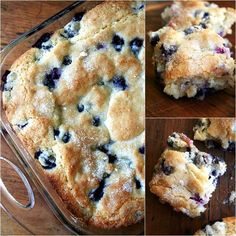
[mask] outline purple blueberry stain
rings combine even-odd
[[[61,69],[59,68],[53,68],[50,72],[46,74],[44,79],[43,80],[43,85],[47,86],[51,92],[55,87],[56,83],[54,82],[56,81],[60,78],[61,74]]]
[[[105,48],[105,45],[100,43],[96,45],[96,49],[99,50],[100,50]]]
[[[100,118],[98,116],[94,116],[92,119],[92,125],[96,127],[98,127],[100,124]]]
[[[204,200],[202,199],[198,193],[196,193],[191,197],[190,198],[190,199],[195,201],[196,203],[200,204],[204,204]]]
[[[163,172],[165,175],[169,175],[173,173],[174,168],[172,166],[165,164],[165,160],[162,160],[161,164],[161,168]]]
[[[69,55],[65,55],[67,56],[64,56],[62,64],[65,65],[70,65],[72,62],[72,60],[70,56]]]

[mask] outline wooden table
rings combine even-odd
[[[58,2],[34,1],[23,2],[19,1],[3,1],[1,4],[2,22],[1,33],[1,49],[23,33],[29,30],[34,26],[40,23],[72,3],[63,1]],[[27,222],[32,234],[38,234],[57,235],[70,234],[56,218],[51,211],[33,184],[32,184],[36,199],[36,206],[34,210],[25,212],[24,217],[20,219],[18,213],[16,213],[17,219]],[[12,169],[9,166],[1,165],[1,175],[7,186],[11,191],[15,197],[21,201],[26,201],[26,192],[23,185]],[[23,235],[30,234],[30,232],[10,218],[8,216],[5,212],[1,210],[1,235]],[[3,139],[1,139],[1,155],[7,158],[19,166],[20,166],[14,155]]]
[[[177,100],[165,94],[156,77],[154,67],[152,63],[153,48],[150,44],[147,35],[146,46],[146,116],[149,117],[230,117],[234,117],[235,111],[235,102],[234,89],[229,89],[211,94],[206,95],[206,99],[202,101],[192,98],[181,98]],[[146,33],[158,30],[162,25],[162,21],[160,15],[164,8],[172,2],[162,1],[160,2],[148,2],[146,8]],[[234,1],[216,1],[221,6],[234,6]],[[226,37],[235,45],[235,39],[234,35],[235,29],[235,25],[234,27],[233,34]]]
[[[234,169],[235,161],[234,153],[225,152],[215,149],[207,149],[202,142],[194,141],[194,144],[201,150],[223,158],[226,162],[227,166],[227,171],[219,180],[216,191],[214,192],[210,201],[207,205],[207,210],[199,217],[193,219],[179,212],[174,211],[170,205],[160,203],[157,196],[151,193],[149,189],[148,184],[152,178],[153,168],[156,164],[159,157],[166,147],[167,137],[175,131],[185,133],[188,137],[193,138],[193,133],[192,129],[197,120],[191,119],[147,119],[146,126],[146,132],[148,133],[146,143],[147,143],[146,164],[146,233],[148,234],[173,235],[171,234],[180,235],[193,234],[197,230],[210,222],[222,219],[224,217],[235,215],[235,206],[231,204],[223,204],[223,201],[229,197],[229,193],[234,190],[235,184],[235,173]]]

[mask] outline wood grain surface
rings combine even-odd
[[[59,1],[24,1],[1,1],[1,49],[15,39],[20,35],[29,30],[34,26],[40,23],[72,3],[73,2]],[[55,235],[60,235],[71,234],[56,218],[32,183],[32,184],[36,199],[36,205],[34,209],[30,211],[22,213],[23,212],[15,212],[18,219],[25,223],[25,224],[31,232],[30,232],[21,226],[12,219],[1,209],[1,235],[24,235],[28,234]],[[7,166],[1,164],[1,176],[4,180],[7,186],[16,198],[22,202],[26,201],[26,192],[24,187],[20,180],[12,169]],[[14,155],[1,136],[1,155],[7,158],[20,166]]]
[[[207,149],[202,142],[194,141],[194,144],[202,151],[204,151],[220,157],[223,157],[227,164],[227,171],[219,180],[216,190],[207,206],[207,210],[199,217],[193,219],[179,212],[174,211],[170,205],[166,204],[161,204],[158,199],[158,197],[150,192],[148,185],[152,177],[153,168],[157,162],[158,159],[166,147],[167,138],[173,131],[182,132],[189,136],[191,138],[193,138],[193,133],[192,129],[197,120],[190,119],[146,119],[146,134],[147,132],[146,141],[147,148],[146,167],[146,234],[171,235],[193,234],[195,231],[209,223],[223,218],[229,216],[234,216],[235,212],[235,205],[223,204],[223,201],[229,197],[229,193],[234,190],[235,184],[235,173],[234,169],[235,161],[234,153],[225,152],[215,149]]]
[[[148,36],[147,35],[146,46],[146,116],[149,117],[214,117],[234,117],[235,113],[235,94],[234,89],[229,89],[211,94],[206,95],[206,99],[202,101],[192,98],[181,98],[177,100],[169,96],[163,92],[163,89],[160,85],[155,75],[155,70],[152,61],[153,49],[149,42]],[[164,8],[172,2],[166,1],[161,1],[159,2],[147,2],[146,11],[146,33],[151,31],[155,31],[162,27],[162,21],[160,15]],[[229,6],[234,7],[234,1],[216,1],[218,5],[223,6]],[[233,30],[233,34],[226,37],[235,45],[235,24]]]

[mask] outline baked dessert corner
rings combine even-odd
[[[168,137],[168,147],[162,154],[155,167],[152,179],[149,184],[150,190],[152,193],[158,196],[161,202],[168,202],[176,211],[180,211],[191,217],[196,217],[206,210],[205,206],[209,201],[216,187],[218,178],[224,174],[226,170],[226,163],[220,158],[204,152],[199,151],[193,144],[193,141],[183,134],[174,132],[173,134]]]

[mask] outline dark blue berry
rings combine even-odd
[[[122,38],[118,35],[114,35],[112,40],[112,44],[116,51],[120,52],[121,51],[124,44],[124,39]]]
[[[43,153],[41,152],[43,151],[39,150],[35,152],[35,157],[34,155],[35,159],[36,159],[40,158],[38,157]]]
[[[216,90],[213,88],[209,88],[205,87],[207,88],[201,88],[197,90],[197,95],[196,93],[195,98],[200,99],[198,100],[203,100],[204,99],[206,94],[209,93],[214,93]]]
[[[62,65],[63,64],[64,65],[68,65],[72,63],[72,61],[70,57],[71,56],[66,55],[63,59]]]
[[[58,80],[60,78],[61,74],[61,70],[58,68],[54,68],[49,72],[51,73],[46,74],[44,79],[43,80],[43,85],[47,86],[48,87],[50,91],[54,89],[55,87],[55,80]]]
[[[112,82],[114,86],[115,87],[122,90],[125,90],[128,86],[126,83],[126,81],[124,77],[122,76],[114,76],[112,80]]]
[[[203,19],[209,18],[209,13],[207,12],[205,12],[202,18]]]
[[[6,91],[10,90],[6,88],[5,85],[7,82],[7,76],[12,72],[8,70],[6,70],[2,76],[2,78],[1,87],[2,91]]]
[[[229,142],[229,147],[228,145],[227,151],[234,152],[235,150],[235,142]]]
[[[130,45],[129,43],[131,49],[135,56],[136,56],[138,55],[140,50],[141,50],[141,48],[143,45],[143,39],[138,38],[134,38],[130,43]]]
[[[55,162],[56,160],[54,156],[52,155],[47,156],[47,155],[40,150],[38,150],[37,152],[36,150],[35,157],[38,161],[40,157],[41,161],[40,163],[44,169],[51,169],[55,167],[56,167],[56,163]]]
[[[80,113],[84,111],[84,105],[83,104],[79,104],[77,107],[78,112],[80,112]]]
[[[224,162],[222,158],[217,156],[212,156],[212,163],[215,164],[219,164],[220,162]]]
[[[73,18],[72,20],[75,21],[81,21],[81,20],[83,17],[85,13],[86,12],[78,12],[80,13],[76,13]]]
[[[64,133],[64,134],[62,138],[62,140],[64,143],[68,143],[71,137],[70,133],[68,132]]]
[[[194,200],[198,203],[202,204],[205,202],[203,200],[198,193],[195,193],[194,196],[190,197],[190,199]]]
[[[173,173],[173,167],[170,166],[165,164],[165,160],[163,160],[161,164],[162,171],[163,171],[165,175],[169,175]]]
[[[100,118],[96,116],[94,117],[93,117],[92,121],[92,125],[98,127],[100,124]]]
[[[103,144],[105,145],[98,146],[97,149],[102,152],[107,154],[108,152],[108,144]]]
[[[115,163],[116,159],[117,161],[117,156],[114,154],[109,154],[108,152],[107,156],[108,154],[108,162],[112,164]]]
[[[42,44],[45,42],[47,42],[50,38],[52,33],[46,33],[44,34],[37,40],[35,44],[34,44],[31,46],[37,48],[41,49],[42,48]]]
[[[173,140],[168,140],[167,143],[171,148],[172,146],[173,148],[174,144]]]
[[[99,43],[99,44],[96,45],[96,49],[99,50],[105,48],[105,46],[104,45]]]
[[[144,154],[145,152],[145,147],[143,146],[138,149],[139,153]]]
[[[136,189],[140,189],[141,188],[141,184],[139,180],[136,178],[135,179]]]
[[[22,129],[28,125],[28,122],[23,123],[25,124],[17,124],[17,126],[21,129]]]
[[[64,33],[65,33],[67,38],[72,38],[77,34],[70,28],[66,29],[65,28]]]
[[[218,175],[217,174],[217,171],[215,170],[213,170],[211,174],[214,176]]]
[[[167,47],[162,44],[160,48],[161,50],[162,55],[168,59],[171,55],[172,57],[172,54],[176,53],[177,49],[178,49],[176,45],[170,45]]]
[[[151,44],[152,46],[156,46],[156,45],[159,41],[160,40],[159,35],[155,35],[155,36],[151,38]]]
[[[204,29],[208,28],[207,27],[205,23],[200,23],[199,26],[200,26]]]
[[[55,129],[53,130],[54,134],[54,138],[55,137],[59,136],[60,132],[59,129]]]
[[[98,187],[97,188],[90,191],[88,196],[90,200],[97,202],[98,201],[102,198],[104,194],[105,181],[103,178],[100,182]]]
[[[191,27],[184,30],[185,35],[188,35],[193,33],[193,28]]]

